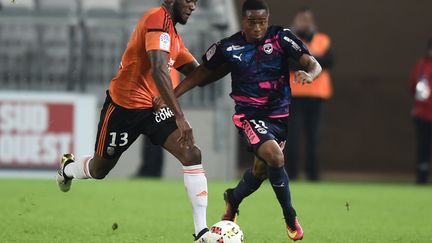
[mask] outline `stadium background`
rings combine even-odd
[[[118,67],[123,49],[136,22],[144,10],[160,4],[159,0],[19,0],[11,5],[9,0],[0,0],[0,242],[10,243],[83,242],[119,242],[172,243],[191,242],[191,211],[182,180],[181,168],[176,160],[169,156],[164,159],[163,180],[129,178],[135,175],[141,161],[142,140],[138,141],[124,156],[106,180],[75,181],[70,193],[60,193],[53,180],[58,163],[58,155],[67,143],[78,156],[92,152],[99,110],[108,84]],[[430,0],[405,1],[375,0],[352,1],[269,0],[273,23],[289,26],[295,10],[308,5],[315,11],[320,30],[331,35],[337,64],[332,72],[336,95],[325,105],[322,125],[320,158],[324,172],[322,183],[298,181],[290,183],[293,199],[306,233],[303,243],[346,243],[394,242],[431,243],[431,187],[414,185],[415,152],[414,147],[414,131],[410,115],[410,100],[407,84],[408,75],[417,58],[423,54],[426,40],[431,37]],[[229,78],[208,87],[195,90],[182,99],[183,107],[194,128],[197,141],[203,152],[204,162],[209,179],[209,203],[207,219],[209,226],[218,221],[225,207],[221,197],[224,190],[235,185],[243,167],[247,166],[248,158],[231,123],[232,102],[227,95],[230,89]],[[239,0],[199,0],[199,6],[186,28],[178,28],[190,49],[198,58],[211,43],[238,30]],[[287,242],[283,221],[271,186],[265,182],[262,187],[242,205],[239,222],[248,243]],[[23,137],[44,139],[44,143],[13,147],[9,142]],[[19,114],[25,107],[39,111],[11,121],[9,114]],[[33,150],[43,148],[42,156]],[[52,147],[52,141],[60,142]]]
[[[409,72],[415,61],[424,52],[424,44],[430,35],[432,22],[428,20],[429,10],[432,6],[431,1],[421,0],[414,4],[408,1],[357,1],[342,4],[336,0],[324,1],[270,1],[272,23],[289,26],[294,12],[300,7],[309,6],[315,11],[319,28],[331,36],[337,63],[332,71],[336,96],[325,105],[322,126],[320,156],[325,179],[390,180],[412,180],[415,165],[414,134],[410,114],[410,99],[407,86]],[[103,1],[94,0],[72,1],[42,0],[20,0],[13,4],[6,0],[2,0],[0,14],[0,89],[4,96],[26,91],[55,94],[59,92],[83,93],[96,97],[95,114],[88,114],[89,123],[97,118],[106,87],[116,70],[128,36],[140,14],[147,8],[158,5],[160,1],[117,0]],[[203,89],[196,90],[182,100],[188,116],[194,128],[198,143],[203,150],[204,159],[210,178],[231,179],[237,175],[237,169],[246,166],[249,157],[244,151],[230,122],[232,103],[228,97],[229,79]],[[219,0],[201,0],[188,26],[179,28],[187,45],[198,58],[210,43],[235,32],[238,28],[237,13],[241,1]],[[134,174],[142,159],[138,140],[110,176],[129,176]],[[165,156],[164,176],[172,178],[181,176],[178,163],[171,156]],[[0,164],[2,174],[10,174],[14,166]],[[93,143],[93,135],[87,134],[87,139]]]

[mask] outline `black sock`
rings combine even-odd
[[[286,221],[296,216],[293,208],[292,208],[290,192],[289,187],[289,181],[287,173],[283,167],[279,168],[275,168],[268,165],[268,177],[272,187],[282,208],[284,216]]]
[[[263,181],[255,177],[252,173],[252,169],[250,168],[245,171],[245,172],[242,179],[241,179],[239,183],[233,191],[233,196],[236,204],[239,205],[244,198],[245,198],[257,190],[261,185]]]

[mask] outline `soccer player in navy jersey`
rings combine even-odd
[[[284,155],[282,151],[285,143],[291,93],[290,88],[288,59],[292,58],[298,61],[307,71],[296,71],[295,78],[296,85],[302,85],[312,83],[322,70],[320,65],[310,53],[305,45],[288,29],[278,26],[269,26],[269,9],[265,0],[245,0],[242,9],[242,30],[232,36],[212,45],[202,58],[203,63],[182,82],[175,90],[176,96],[180,96],[195,86],[202,86],[221,78],[231,72],[232,82],[232,91],[230,95],[235,102],[235,113],[232,120],[251,151],[255,154],[254,165],[244,173],[243,177],[236,187],[225,191],[224,196],[227,207],[222,219],[236,221],[241,201],[258,189],[264,180],[268,178],[271,184],[282,209],[285,220],[288,237],[294,241],[303,239],[303,231],[299,223],[296,212],[292,207],[288,175],[284,168]]]

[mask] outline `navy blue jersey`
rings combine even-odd
[[[232,81],[232,92],[230,95],[234,100],[236,105],[235,108],[237,114],[245,114],[250,117],[266,117],[275,118],[287,116],[289,112],[288,107],[291,97],[291,92],[289,82],[289,76],[288,57],[297,60],[304,54],[309,54],[308,50],[301,40],[294,35],[290,30],[277,26],[270,26],[265,36],[261,42],[257,44],[247,42],[242,32],[238,32],[232,36],[212,45],[203,57],[203,64],[208,69],[213,70],[225,64],[229,65]]]

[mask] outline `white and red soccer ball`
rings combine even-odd
[[[235,223],[231,221],[220,221],[212,226],[210,229],[211,236],[210,237],[210,242],[215,243],[243,243],[244,241],[244,235],[242,231],[239,226]]]

